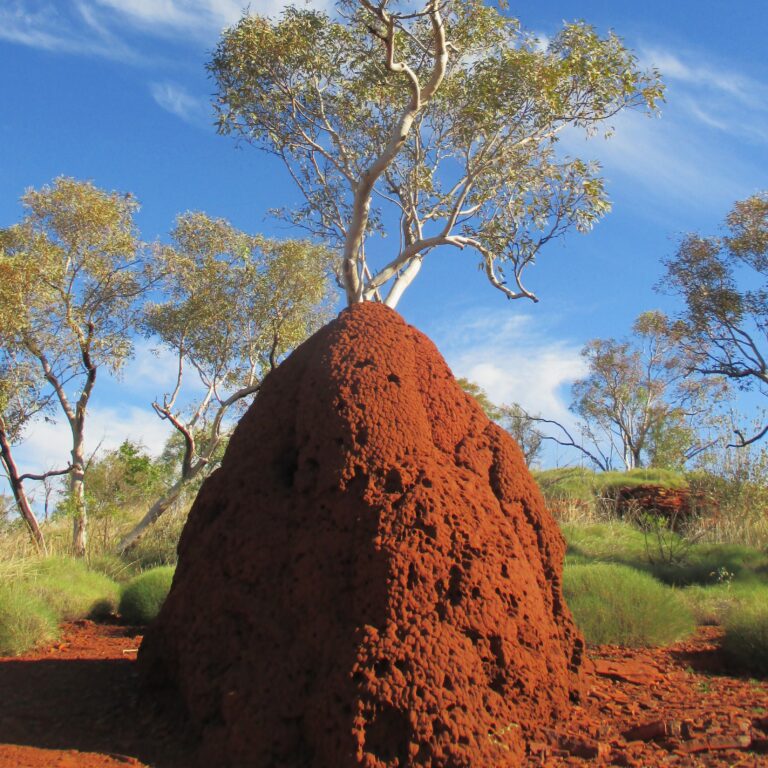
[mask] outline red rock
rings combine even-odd
[[[668,738],[680,738],[682,729],[681,722],[672,720],[659,720],[629,729],[623,732],[622,735],[627,741],[646,741],[663,739]]]
[[[768,716],[759,717],[754,719],[753,722],[754,726],[766,733],[768,733]]]
[[[610,745],[595,740],[581,737],[583,738],[571,738],[561,739],[560,743],[560,747],[568,752],[570,755],[586,759],[593,759],[606,757],[611,751]]]
[[[156,623],[148,631],[137,660],[146,686],[168,685],[179,694],[202,738],[202,764],[246,768],[444,767],[465,766],[504,768],[521,765],[527,735],[556,718],[563,718],[584,687],[580,671],[583,642],[563,601],[560,576],[565,544],[516,445],[460,388],[434,345],[384,305],[366,304],[350,308],[300,347],[267,378],[255,402],[235,430],[220,468],[205,482],[192,509],[179,546],[179,563],[169,596]]]
[[[742,750],[750,747],[752,741],[748,735],[741,734],[732,736],[719,736],[690,741],[681,745],[680,749],[689,754],[693,753],[722,750]]]
[[[621,661],[601,659],[594,659],[594,666],[596,674],[613,679],[624,681],[643,686],[653,685],[659,682],[662,676],[656,666],[636,661]]]

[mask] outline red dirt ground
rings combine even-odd
[[[163,716],[143,702],[139,704],[135,658],[142,636],[137,628],[81,620],[64,626],[60,643],[17,657],[0,657],[0,768],[120,768],[150,765],[156,768],[189,768],[193,761],[180,721],[174,721],[166,705]]]
[[[548,735],[548,741],[535,743],[525,766],[547,768],[558,766],[615,765],[657,768],[664,766],[757,768],[768,765],[768,681],[725,677],[717,644],[719,629],[701,628],[694,639],[665,649],[635,650],[605,646],[588,650],[597,668],[582,706],[575,707],[571,717]],[[194,764],[192,750],[178,724],[138,703],[134,658],[141,639],[138,628],[84,622],[65,626],[61,643],[18,658],[0,658],[0,768],[116,768],[121,767],[188,768]],[[634,728],[644,730],[631,742],[620,734]],[[664,739],[664,731],[680,735]]]

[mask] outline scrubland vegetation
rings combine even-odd
[[[735,674],[763,675],[768,669],[768,485],[755,481],[754,466],[739,474],[695,472],[646,469],[623,472],[596,472],[582,468],[561,468],[534,473],[568,544],[563,581],[567,601],[589,644],[665,645],[690,635],[698,623],[723,626],[725,655]],[[125,445],[93,463],[94,478],[109,471],[111,484],[93,482],[91,501],[93,531],[84,560],[68,557],[70,523],[64,503],[43,526],[51,554],[44,558],[36,551],[21,520],[7,521],[0,535],[0,654],[16,654],[55,638],[60,621],[118,615],[125,623],[142,624],[154,619],[169,589],[176,560],[176,546],[193,495],[184,498],[128,552],[115,553],[120,537],[141,517],[158,483],[167,456],[152,460],[136,446]],[[687,492],[693,500],[689,514],[675,521],[663,517],[658,510],[637,508],[620,502],[622,489],[640,488]],[[99,495],[101,487],[123,502],[109,506]],[[762,462],[765,453],[752,449],[752,460]]]

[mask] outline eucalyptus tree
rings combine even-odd
[[[216,85],[219,129],[281,158],[304,200],[298,209],[283,214],[340,252],[342,277],[348,303],[379,299],[394,307],[428,255],[442,246],[474,252],[489,282],[509,299],[538,299],[523,283],[523,274],[545,244],[573,228],[585,232],[610,209],[597,165],[556,152],[557,137],[567,128],[595,133],[622,109],[635,107],[655,111],[664,94],[657,71],[641,72],[633,55],[613,32],[603,38],[587,23],[569,23],[546,45],[522,29],[520,23],[480,0],[422,0],[418,4],[387,0],[337,0],[337,16],[289,7],[278,21],[250,14],[224,32],[208,66]],[[395,245],[376,244],[374,237],[396,229]]]
[[[159,251],[164,301],[147,304],[143,323],[147,333],[176,358],[175,375],[169,391],[152,405],[157,415],[172,425],[183,444],[178,477],[118,545],[122,552],[134,545],[150,525],[175,504],[193,482],[212,469],[220,455],[232,410],[244,406],[259,388],[266,373],[273,369],[284,355],[329,319],[334,294],[330,273],[330,255],[323,247],[296,240],[275,241],[241,232],[223,219],[214,219],[203,213],[188,213],[179,217],[172,235],[173,244]]]
[[[43,552],[47,551],[45,539],[24,485],[26,480],[43,480],[52,476],[67,473],[69,468],[40,474],[20,473],[14,456],[14,447],[22,440],[25,430],[33,420],[50,409],[50,398],[45,392],[36,370],[14,358],[13,351],[4,346],[0,350],[0,465],[11,490],[16,507],[24,521],[37,548]],[[10,303],[3,303],[0,316],[9,309]],[[5,290],[0,287],[0,303],[4,297]]]
[[[31,408],[23,422],[44,402],[65,418],[70,432],[69,500],[73,521],[73,551],[80,556],[85,555],[87,540],[87,517],[84,488],[86,464],[85,445],[87,412],[100,368],[117,372],[133,350],[131,334],[139,319],[138,304],[151,282],[148,263],[142,262],[142,248],[133,219],[138,205],[131,195],[103,191],[92,184],[61,176],[48,186],[27,191],[22,198],[25,214],[19,223],[0,232],[0,272],[3,276],[3,298],[7,303],[2,314],[2,346],[7,373],[15,383],[17,397],[26,395]]]
[[[759,193],[736,203],[726,218],[726,233],[718,238],[691,234],[683,238],[675,255],[666,261],[667,272],[661,286],[681,296],[685,305],[675,327],[681,343],[690,354],[693,370],[705,375],[725,376],[743,390],[755,390],[768,397],[768,193]],[[768,432],[768,422],[748,435],[736,428],[737,446],[743,447],[764,437]]]
[[[632,337],[626,340],[592,339],[581,351],[587,365],[587,375],[573,384],[571,409],[580,419],[578,440],[562,425],[552,420],[535,419],[557,427],[561,437],[546,434],[545,438],[578,449],[602,470],[613,468],[613,457],[618,455],[626,470],[647,466],[679,468],[712,445],[717,419],[717,407],[727,395],[727,387],[722,377],[708,379],[689,375],[691,361],[679,344],[679,337],[664,314],[654,310],[640,315],[634,323]]]

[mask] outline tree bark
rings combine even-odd
[[[84,557],[86,553],[87,541],[87,513],[85,499],[85,470],[84,451],[82,430],[73,431],[72,468],[70,478],[70,497],[72,506],[73,522],[73,554],[77,557]]]
[[[118,552],[122,554],[133,547],[143,535],[148,528],[157,521],[157,519],[173,506],[180,497],[185,486],[190,482],[191,478],[187,479],[181,479],[161,498],[156,501],[142,519],[120,542],[118,546]]]
[[[4,430],[0,429],[0,453],[17,506],[21,515],[28,527],[34,542],[40,552],[47,555],[47,548],[44,537],[36,517],[29,503],[16,466],[11,453],[11,448]]]

